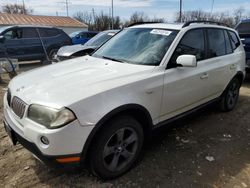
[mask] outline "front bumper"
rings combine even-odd
[[[12,138],[13,140],[14,138],[14,144],[19,143],[25,148],[33,154],[34,156],[47,165],[53,167],[61,167],[66,165],[70,163],[61,163],[57,161],[59,160],[57,159],[62,159],[76,157],[81,157],[81,154],[77,154],[61,156],[52,156],[44,155],[34,143],[28,141],[21,136],[12,129],[11,128]],[[75,165],[79,165],[81,164],[80,161],[78,162],[74,162]],[[4,120],[4,124],[7,124],[6,121],[7,120]],[[71,165],[74,163],[71,163],[69,164]]]
[[[4,99],[4,120],[5,122],[13,132],[14,136],[18,142],[22,145],[36,156],[47,164],[54,163],[58,163],[58,159],[70,157],[80,157],[84,147],[84,145],[89,135],[93,128],[93,126],[84,126],[80,125],[79,121],[77,120],[61,128],[52,130],[44,127],[26,118],[26,114],[22,119],[17,118],[14,113],[7,103],[7,98],[5,94]],[[41,136],[45,136],[49,140],[49,144],[45,145],[41,140]]]

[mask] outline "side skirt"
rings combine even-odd
[[[195,107],[195,108],[181,114],[171,118],[163,121],[153,126],[152,129],[153,130],[157,129],[163,126],[167,126],[167,125],[172,123],[187,116],[196,112],[206,107],[211,104],[218,102],[220,100],[220,96],[219,98],[214,99],[197,107]]]

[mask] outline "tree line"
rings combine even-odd
[[[250,18],[250,14],[242,7],[236,9],[232,12],[227,11],[223,12],[218,12],[212,13],[201,10],[188,11],[182,12],[182,22],[185,22],[195,20],[200,21],[204,20],[209,21],[215,21],[220,22],[226,24],[231,27],[234,27],[239,21],[243,19]],[[110,15],[101,11],[99,13],[95,13],[94,8],[92,12],[86,11],[81,11],[77,12],[72,16],[76,19],[88,25],[90,30],[100,31],[105,30],[111,29],[112,25],[112,19]],[[134,23],[141,22],[167,22],[168,20],[164,18],[150,17],[144,12],[140,12],[136,11],[127,20],[123,20],[118,16],[113,17],[113,29],[120,29]],[[32,14],[34,9],[28,8],[21,4],[7,4],[2,6],[2,12],[13,14]],[[180,16],[178,12],[174,15],[174,22],[180,22]]]

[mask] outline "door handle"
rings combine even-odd
[[[208,73],[204,73],[200,78],[201,79],[205,79],[209,77]]]

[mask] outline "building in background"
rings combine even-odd
[[[85,24],[75,19],[70,17],[52,16],[46,16],[30,15],[16,14],[0,13],[0,27],[2,26],[21,25],[34,25],[47,26],[51,26],[63,29],[67,34],[69,34],[76,31],[83,30],[88,30],[88,25]]]

